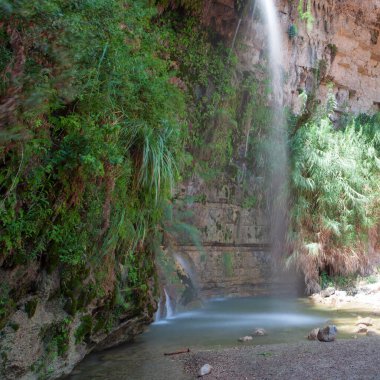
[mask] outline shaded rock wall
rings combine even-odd
[[[78,309],[74,315],[69,309],[67,299],[63,296],[61,287],[62,281],[60,270],[55,270],[51,272],[42,269],[36,264],[29,264],[27,268],[20,266],[11,271],[0,270],[0,276],[10,284],[16,281],[16,288],[19,293],[12,292],[11,296],[16,310],[9,315],[7,323],[0,333],[0,379],[7,379],[11,380],[56,378],[62,375],[70,373],[74,366],[93,350],[102,350],[133,339],[137,335],[143,332],[147,325],[153,321],[153,314],[155,307],[155,301],[151,292],[145,298],[143,295],[135,296],[140,305],[135,305],[129,310],[116,316],[109,315],[109,309],[115,301],[115,295],[112,280],[109,284],[109,292],[95,298],[86,300],[85,283],[81,282],[79,287],[73,290],[73,299],[78,301]],[[145,281],[150,290],[155,288],[151,270]]]

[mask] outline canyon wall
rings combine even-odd
[[[298,1],[278,0],[277,5],[281,29],[284,60],[284,105],[297,114],[303,105],[298,94],[305,92],[314,97],[318,103],[324,103],[330,90],[335,95],[337,106],[334,118],[338,120],[345,112],[362,113],[373,113],[380,110],[380,0],[361,1],[349,0],[324,0],[310,2],[314,21],[309,31],[305,22],[301,20],[297,9]],[[195,178],[184,183],[181,189],[182,196],[190,196],[200,200],[190,207],[194,214],[194,223],[202,232],[203,253],[195,246],[185,246],[179,249],[198,270],[200,294],[206,297],[223,295],[253,295],[266,293],[284,287],[281,281],[276,288],[271,279],[271,260],[269,256],[267,227],[268,213],[264,205],[250,206],[247,202],[242,186],[249,186],[251,197],[260,198],[260,183],[262,179],[259,174],[246,169],[246,138],[249,134],[250,122],[239,124],[241,139],[235,141],[234,165],[247,176],[244,184],[236,175],[225,174],[212,183]],[[261,69],[266,66],[267,33],[257,11],[253,15],[254,1],[247,2],[245,8],[239,11],[234,0],[212,0],[205,2],[202,22],[211,27],[232,46],[235,37],[234,50],[238,58],[234,85],[239,87],[246,76],[251,75],[265,82]],[[254,128],[259,127],[254,116],[250,121]],[[238,108],[242,109],[242,104],[238,102]],[[307,10],[307,0],[303,8]]]

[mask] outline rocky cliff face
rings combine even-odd
[[[128,312],[112,315],[111,310],[115,302],[114,284],[115,272],[110,268],[106,281],[108,283],[102,296],[93,297],[88,291],[88,277],[77,279],[78,283],[72,290],[72,295],[69,299],[64,295],[62,274],[59,269],[51,271],[42,268],[37,264],[31,264],[27,267],[19,266],[12,270],[0,270],[1,280],[13,290],[8,300],[2,298],[0,302],[12,302],[14,311],[9,314],[0,330],[0,379],[36,379],[55,378],[68,373],[91,351],[105,349],[130,340],[144,331],[145,327],[153,321],[153,314],[156,304],[151,292],[155,287],[152,268],[147,270],[145,282],[150,290],[146,297],[141,294],[134,295],[137,302]]]
[[[104,332],[108,306],[115,302],[116,294],[111,291],[93,301],[81,282],[71,298],[81,302],[80,312],[72,316],[66,310],[60,292],[61,287],[59,269],[49,270],[38,265],[28,268],[6,268],[0,275],[23,291],[13,300],[16,311],[7,317],[9,324],[1,331],[0,376],[11,379],[34,379],[32,372],[48,377],[66,373],[91,350],[105,348],[132,338],[151,322],[155,306],[152,292],[146,291],[145,297],[138,293],[135,298],[143,300],[130,314],[117,315],[117,321]],[[380,105],[380,0],[328,0],[312,1],[312,13],[315,19],[312,30],[308,31],[305,24],[300,20],[297,9],[298,1],[278,0],[277,4],[281,21],[284,61],[286,104],[296,112],[300,109],[299,91],[315,92],[317,99],[324,101],[330,82],[339,106],[336,114],[349,110],[357,112],[378,112]],[[228,171],[211,183],[196,177],[186,181],[180,188],[181,195],[194,197],[197,201],[191,206],[194,216],[193,221],[202,233],[203,251],[188,242],[178,249],[191,263],[198,273],[200,291],[202,296],[263,294],[270,291],[271,258],[268,252],[267,216],[261,198],[263,190],[261,175],[248,170],[247,143],[251,119],[240,123],[232,166],[237,169],[232,173]],[[238,62],[234,80],[239,87],[247,76],[263,79],[261,67],[266,66],[265,53],[266,41],[264,28],[259,17],[251,18],[253,2],[240,9],[235,0],[205,0],[202,15],[203,24],[212,28],[230,47],[237,34],[235,46]],[[150,289],[154,288],[154,269],[146,267],[153,257],[141,256],[140,268],[145,268],[143,282]],[[116,269],[110,272],[110,282],[117,272],[123,278],[125,269],[122,264],[114,262]],[[241,90],[240,101],[235,106],[239,113],[246,101],[246,94]],[[297,25],[298,32],[291,37],[288,32],[291,25]],[[0,298],[0,303],[9,302]]]
[[[299,105],[298,90],[312,91],[315,84],[316,71],[319,70],[321,82],[316,90],[320,101],[326,97],[327,85],[331,83],[339,105],[339,111],[346,111],[370,113],[380,110],[380,94],[378,90],[380,85],[380,0],[372,0],[361,2],[353,0],[313,0],[311,10],[314,20],[312,27],[309,31],[305,22],[301,21],[297,9],[299,1],[280,0],[276,3],[281,24],[284,60],[285,84],[285,103],[297,112]],[[234,0],[208,0],[205,4],[202,14],[204,24],[213,28],[224,38],[231,42],[237,30],[239,43],[235,45],[242,71],[255,71],[255,64],[264,63],[263,55],[266,33],[257,17],[252,24],[252,11],[255,1],[247,1],[244,11],[239,12]],[[295,24],[297,32],[292,38],[289,33],[289,28]],[[306,11],[307,1],[303,3]],[[239,27],[239,19],[242,23]]]
[[[302,90],[314,96],[319,103],[324,102],[329,90],[334,93],[338,106],[335,115],[337,120],[343,112],[372,113],[380,110],[380,44],[379,40],[380,24],[380,0],[361,2],[353,0],[323,0],[311,2],[313,19],[312,29],[308,30],[306,23],[301,20],[297,9],[298,1],[277,0],[277,7],[281,26],[284,61],[285,86],[284,103],[296,113],[300,111],[301,103],[299,95]],[[201,294],[208,296],[227,294],[255,295],[270,291],[271,287],[269,283],[271,262],[267,248],[268,238],[266,225],[268,216],[263,206],[247,204],[243,189],[244,183],[235,175],[227,174],[211,184],[196,178],[183,185],[182,194],[203,200],[191,206],[195,216],[194,221],[202,233],[203,253],[193,246],[182,247],[182,252],[186,254],[197,269]],[[248,75],[264,80],[261,68],[266,66],[265,51],[267,47],[266,32],[259,15],[252,16],[254,1],[248,1],[244,9],[239,11],[234,0],[211,0],[206,2],[203,11],[203,23],[212,27],[231,45],[236,35],[235,50],[238,57],[235,85],[239,86]],[[239,125],[241,137],[237,144],[234,165],[242,172],[246,172],[245,185],[251,189],[250,197],[260,198],[260,174],[246,171],[247,159],[243,154],[250,122]],[[243,109],[240,102],[238,108]]]
[[[297,22],[297,10],[295,5],[287,1],[279,2],[286,65],[285,70],[288,76],[286,90],[290,106],[297,111],[299,106],[297,89],[311,91],[316,70],[319,70],[320,83],[316,90],[318,98],[322,101],[326,98],[329,83],[331,84],[339,107],[338,112],[372,113],[380,110],[380,52],[379,34],[380,30],[380,0],[361,2],[350,0],[327,0],[323,1],[312,1],[312,13],[315,20],[312,29],[308,32],[305,23]],[[294,23],[298,24],[298,35],[292,39],[287,36],[288,28]]]

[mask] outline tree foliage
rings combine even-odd
[[[379,202],[380,188],[379,184],[380,166],[378,143],[380,129],[376,118],[364,120],[363,116],[350,121],[341,130],[336,130],[326,113],[319,113],[318,116],[309,121],[296,132],[291,142],[293,203],[292,210],[292,231],[293,253],[291,257],[304,272],[309,291],[317,290],[319,273],[324,270],[331,274],[345,274],[365,269],[368,259],[368,242],[371,229],[375,228],[379,215]]]

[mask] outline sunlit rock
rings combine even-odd
[[[252,341],[253,339],[253,337],[251,336],[245,336],[238,339],[239,342],[245,342]]]
[[[320,328],[317,335],[317,339],[322,342],[330,342],[335,341],[336,337],[338,331],[335,325],[330,325],[323,328]]]
[[[200,368],[200,369],[198,373],[199,377],[202,377],[206,375],[210,374],[213,368],[211,365],[207,364],[206,364],[204,365]]]
[[[317,336],[319,331],[319,328],[314,328],[316,329],[312,329],[309,333],[307,337],[308,340],[318,340]]]

